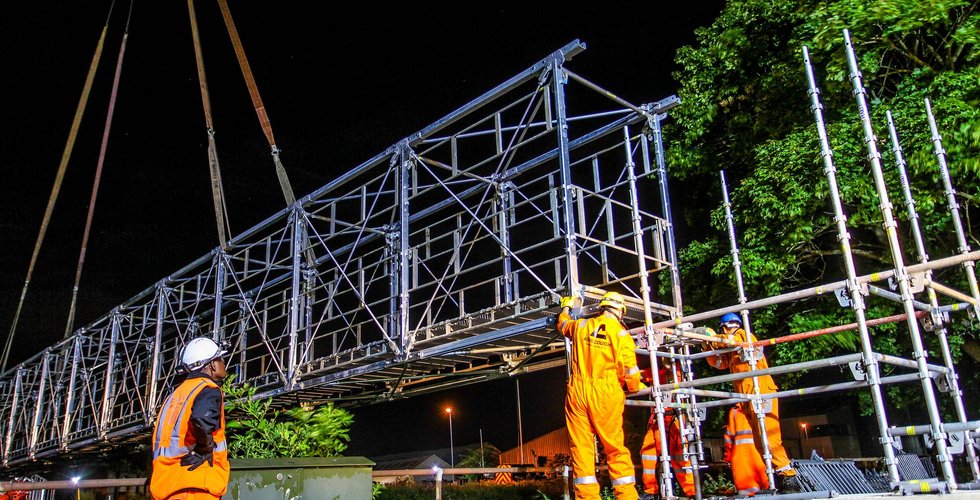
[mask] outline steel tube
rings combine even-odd
[[[929,278],[927,285],[931,288],[950,297],[966,302],[975,307],[978,303],[976,299],[954,289],[941,284]]]
[[[638,255],[638,263],[641,282],[641,298],[643,302],[644,323],[643,331],[649,345],[656,350],[651,309],[650,288],[647,274],[640,216],[639,211],[639,202],[636,185],[635,165],[630,147],[630,136],[628,127],[624,127],[624,142],[631,206],[631,214],[634,244]],[[663,394],[660,390],[659,367],[655,354],[648,353],[650,364],[652,384],[654,388],[655,412],[656,425],[660,436],[667,437],[664,414]],[[669,479],[672,473],[669,459],[664,459],[670,455],[667,438],[665,438],[660,440],[661,476],[663,478],[661,487],[667,496],[672,496],[672,484]],[[682,446],[686,446],[686,438],[682,435]],[[700,482],[695,477],[695,485]],[[611,215],[611,209],[607,213]],[[675,364],[671,363],[671,369]]]
[[[896,230],[897,224],[894,218],[891,204],[881,165],[881,156],[877,148],[877,141],[871,122],[870,110],[865,98],[866,94],[854,49],[850,39],[849,32],[845,29],[843,33],[845,41],[845,50],[850,71],[850,77],[861,120],[865,143],[877,193],[880,201],[879,208],[883,218],[883,223],[895,271],[904,310],[908,316],[907,321],[908,330],[918,371],[921,377],[921,388],[926,407],[933,430],[931,438],[935,441],[938,461],[944,477],[953,490],[956,486],[955,476],[944,435],[941,431],[942,418],[940,414],[932,381],[928,380],[927,353],[922,340],[918,323],[913,316],[915,311],[909,276]]]
[[[720,173],[728,236],[730,245],[739,303],[743,305],[747,302],[744,286],[734,225],[734,221],[723,170]],[[748,349],[749,357],[750,372],[756,373],[758,361],[755,350],[748,309],[741,309],[740,314],[743,323],[742,327],[746,335],[746,341],[744,348]],[[766,418],[767,413],[761,405],[761,401],[758,397],[761,393],[758,376],[752,376],[752,392],[755,397],[751,399],[752,409],[757,419],[757,429],[767,429]],[[775,485],[775,473],[773,469],[768,432],[761,432],[759,436],[762,450],[762,457],[764,461],[769,484]]]
[[[655,323],[654,328],[663,328],[672,327],[685,322],[696,322],[718,317],[729,312],[738,312],[743,309],[751,310],[826,294],[831,293],[839,289],[847,287],[847,280],[834,282],[761,299],[750,301],[745,304],[724,307]],[[975,250],[968,253],[948,257],[906,267],[907,272],[911,274],[948,267],[974,261],[980,260],[980,250]],[[893,270],[886,270],[854,278],[857,285],[885,280],[895,275]],[[631,333],[638,333],[639,329],[631,329]]]
[[[898,136],[890,110],[886,114],[891,142],[895,159],[895,164],[903,190],[908,215],[918,256],[919,263],[924,263],[930,261],[924,244],[909,180],[906,172],[904,159]],[[955,367],[946,333],[946,329],[942,322],[937,322],[936,335],[940,343],[940,350],[946,367],[952,375],[947,378],[959,422],[966,422],[968,418],[955,371]],[[980,467],[978,463],[976,451],[973,446],[967,446],[967,461],[975,482],[980,480]],[[938,307],[939,303],[934,288],[928,286],[927,291],[930,305],[939,313],[958,309],[960,305]],[[968,431],[964,435],[964,441],[969,442],[972,434]],[[932,281],[931,271],[927,271],[925,275],[927,281]]]
[[[670,262],[671,285],[673,298],[673,305],[680,316],[683,310],[681,288],[673,220],[667,179],[666,164],[660,121],[665,114],[655,114],[647,120],[651,136],[649,140],[653,143],[656,166],[656,174],[661,202],[662,214],[667,223],[666,230],[666,239]],[[652,328],[660,328],[655,323]]]
[[[809,369],[837,366],[862,359],[862,354],[855,353],[812,361],[782,365],[759,370],[748,372],[701,378],[694,381],[686,381],[672,384],[672,389],[695,387],[706,385],[729,382],[740,380],[754,376],[773,375]],[[638,391],[635,395],[649,394],[651,387]]]
[[[917,425],[915,426],[894,427],[889,429],[889,434],[895,436],[909,436],[926,434],[931,432],[931,425]],[[980,421],[943,424],[941,427],[944,432],[953,432],[974,431],[980,429]]]
[[[114,479],[83,479],[76,482],[69,480],[26,482],[28,481],[4,481],[0,482],[0,491],[24,491],[47,490],[67,490],[122,487],[145,486],[149,478],[116,478]]]
[[[869,284],[868,289],[869,293],[897,302],[902,302],[902,299],[900,295]],[[932,307],[928,304],[924,303],[920,301],[912,300],[912,303],[915,308],[921,311],[931,311]]]
[[[959,211],[959,205],[956,199],[956,194],[951,182],[941,137],[933,114],[930,100],[927,97],[924,101],[936,157],[944,187],[944,193],[947,199],[947,204],[957,238],[959,250],[963,256],[970,252],[970,247],[966,239]],[[973,262],[964,262],[963,267],[967,277],[973,299],[971,303],[974,307],[975,316],[980,317],[980,295]]]
[[[811,110],[814,116],[821,147],[821,154],[832,200],[837,231],[847,275],[846,285],[851,299],[851,305],[857,319],[862,349],[862,360],[870,387],[872,403],[875,411],[879,432],[879,440],[882,445],[890,482],[898,482],[899,476],[893,450],[886,432],[888,425],[884,404],[884,398],[880,388],[880,377],[877,361],[873,356],[871,341],[865,318],[865,307],[849,241],[850,237],[847,227],[834,164],[823,117],[819,94],[813,69],[809,57],[808,49],[804,46],[802,50],[811,101]]]
[[[918,364],[914,361],[905,359],[890,355],[876,353],[875,357],[881,362],[892,365],[915,369],[918,369]],[[945,374],[950,371],[947,367],[932,364],[926,364],[925,366],[928,371]]]

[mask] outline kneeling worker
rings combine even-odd
[[[686,496],[693,498],[696,493],[691,461],[686,458],[681,434],[679,417],[676,410],[672,408],[667,408],[664,414],[664,423],[667,436],[668,451],[674,476]],[[647,499],[660,498],[660,488],[659,479],[661,471],[658,467],[661,450],[661,439],[655,412],[651,411],[648,427],[641,448],[642,480]],[[672,381],[668,377],[668,366],[673,364],[668,358],[658,357],[660,364],[658,379],[661,384],[668,384]],[[652,385],[652,372],[649,368],[641,371],[645,383]],[[674,380],[680,380],[680,375],[675,364],[674,368],[675,376]]]

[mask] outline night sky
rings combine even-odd
[[[229,2],[296,195],[305,195],[408,135],[433,122],[576,38],[588,45],[567,67],[635,103],[651,102],[676,93],[674,52],[694,40],[693,29],[711,23],[723,2],[643,2],[578,9],[560,5],[515,8],[472,4],[449,10],[364,3],[344,6],[344,15],[329,12],[327,3]],[[206,149],[207,141],[186,2],[137,2],[133,11],[117,101],[81,286],[76,327],[87,323],[217,246]],[[109,9],[107,2],[19,2],[0,17],[2,116],[0,123],[0,337],[9,331],[37,235],[88,68]],[[21,361],[62,338],[117,57],[129,5],[121,2],[114,6],[100,68],[20,320],[10,364]],[[260,129],[216,3],[200,1],[196,7],[211,98],[218,151],[233,233],[238,234],[284,207],[268,145]],[[356,410],[350,454],[375,455],[448,446],[448,423],[443,407],[453,405],[455,445],[477,443],[482,428],[485,440],[505,450],[517,444],[515,380],[505,380]],[[563,424],[564,371],[553,370],[520,378],[524,439],[528,440]]]

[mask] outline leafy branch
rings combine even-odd
[[[229,414],[243,417],[229,419],[226,424],[229,454],[233,458],[265,458],[338,456],[345,450],[350,439],[349,430],[354,417],[345,410],[334,407],[332,403],[314,408],[296,407],[285,411],[272,409],[272,398],[260,399],[255,398],[256,388],[246,384],[234,385],[234,375],[230,375],[222,386],[226,396],[226,409]]]

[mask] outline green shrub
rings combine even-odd
[[[730,495],[735,491],[735,487],[728,473],[724,471],[719,471],[715,473],[706,472],[702,473],[702,478],[701,489],[703,494],[708,495]]]
[[[226,398],[226,410],[231,414],[239,414],[244,418],[229,418],[226,423],[229,457],[236,458],[327,457],[340,455],[347,447],[349,440],[349,429],[354,417],[346,410],[335,408],[331,403],[315,408],[298,407],[283,411],[271,409],[272,399],[255,399],[256,389],[246,384],[238,386],[233,385],[234,376],[228,376],[223,387]],[[286,416],[288,420],[280,421],[280,416]]]

